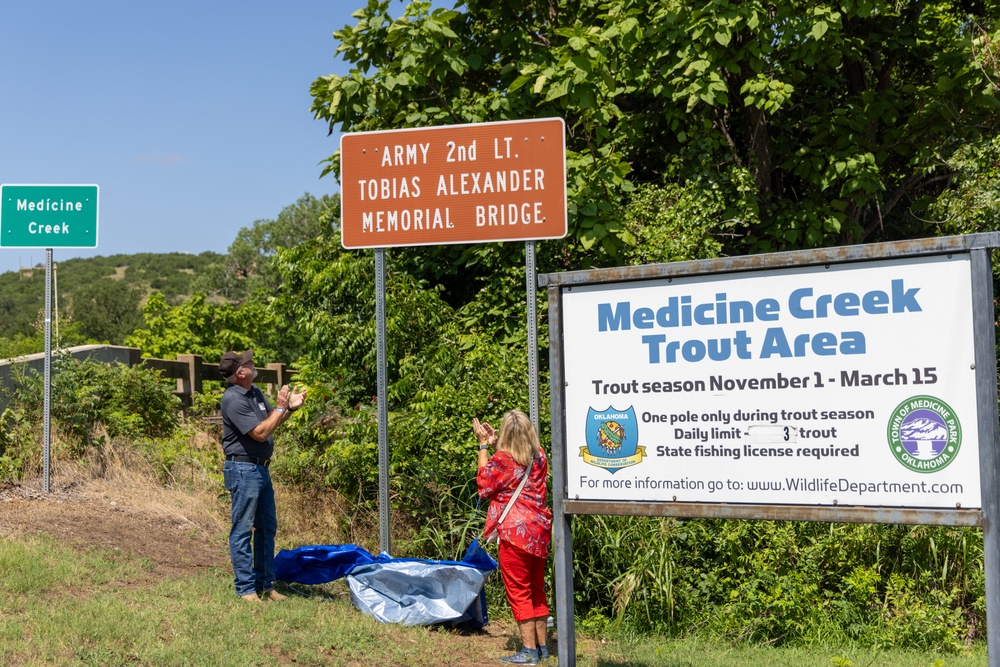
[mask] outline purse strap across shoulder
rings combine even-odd
[[[526,483],[533,467],[534,459],[527,467],[518,486],[509,500],[497,522],[498,527],[502,523],[513,506],[517,498],[520,494]]]

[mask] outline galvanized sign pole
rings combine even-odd
[[[526,292],[527,314],[529,398],[529,415],[536,431],[540,434],[539,415],[539,393],[537,359],[538,354],[537,325],[535,241],[526,241],[525,246],[526,268]]]
[[[565,406],[561,389],[565,375],[562,330],[562,301],[560,289],[550,286],[547,291],[550,338],[549,345],[550,401],[553,521],[552,528],[552,549],[555,586],[556,628],[556,640],[559,650],[558,667],[576,666],[575,616],[572,547],[572,516],[566,512],[567,467],[566,463]]]
[[[378,433],[379,489],[380,551],[391,555],[390,528],[389,485],[389,464],[387,410],[386,345],[385,288],[385,248],[376,248],[375,253],[376,330],[377,364],[377,399]]]
[[[976,333],[974,346],[975,350],[977,407],[979,416],[980,472],[982,495],[982,520],[983,530],[988,661],[989,667],[1000,667],[1000,533],[996,524],[1000,517],[1000,454],[996,449],[1000,441],[997,410],[998,402],[996,360],[996,347],[992,274],[990,250],[979,248],[971,252],[972,272],[973,329]]]
[[[44,326],[44,387],[43,410],[43,486],[46,493],[50,493],[50,417],[52,341],[51,335],[52,325],[52,262],[53,249],[47,248],[46,254],[45,301]]]

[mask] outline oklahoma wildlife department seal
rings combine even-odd
[[[909,398],[898,405],[891,414],[887,429],[888,443],[895,458],[906,468],[919,473],[932,473],[944,469],[954,460],[960,449],[962,437],[961,425],[957,416],[948,404],[933,396],[921,395]]]

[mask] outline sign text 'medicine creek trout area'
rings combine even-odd
[[[749,300],[730,300],[725,292],[716,293],[711,302],[695,303],[691,295],[668,296],[662,306],[633,308],[630,301],[597,304],[598,331],[640,330],[706,327],[757,322],[778,323],[785,312],[789,320],[842,319],[846,322],[863,315],[879,316],[922,312],[917,296],[919,288],[907,288],[903,279],[890,279],[886,289],[872,289],[861,294],[845,291],[834,294],[815,294],[813,287],[803,287],[793,290],[786,300],[786,307],[776,298],[766,297]],[[647,347],[649,363],[674,363],[680,360],[697,362],[707,358],[716,361],[740,359],[818,355],[860,355],[866,352],[865,334],[859,330],[819,331],[789,336],[781,326],[768,326],[758,348],[745,329],[737,329],[731,337],[681,340],[673,339],[668,342],[666,334],[644,334],[640,341]]]
[[[564,131],[562,119],[550,119],[462,125],[392,131],[343,134],[341,141],[342,242],[345,248],[362,248],[561,238],[567,233]]]
[[[563,292],[563,319],[568,499],[962,508],[981,507],[969,256],[937,256],[828,266],[572,287]]]

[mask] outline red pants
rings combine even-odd
[[[505,586],[507,599],[512,609],[514,618],[517,622],[548,616],[549,612],[544,589],[546,559],[531,554],[501,539],[499,545],[499,564]]]

